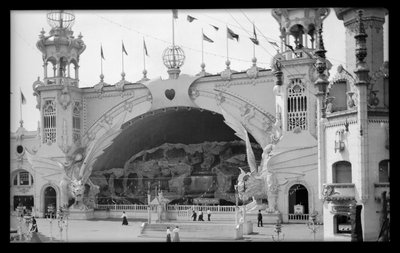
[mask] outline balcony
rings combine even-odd
[[[355,185],[352,183],[331,183],[327,184],[324,184],[324,188],[323,192],[324,198],[326,201],[330,201],[341,200],[339,201],[346,200],[354,200],[355,198]]]
[[[68,86],[68,85],[77,87],[78,83],[78,81],[79,80],[68,77],[46,77],[48,78],[44,78],[44,84],[47,85],[63,85]]]
[[[381,201],[382,196],[382,192],[386,191],[386,198],[389,199],[390,199],[390,183],[375,183],[374,186],[374,194],[375,200],[380,201]]]

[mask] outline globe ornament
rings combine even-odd
[[[75,15],[72,14],[63,10],[59,10],[55,11],[50,11],[47,15],[47,19],[48,23],[53,29],[58,28],[63,28],[70,29],[73,25],[75,21]]]
[[[168,68],[168,73],[170,78],[174,79],[178,78],[178,76],[180,72],[180,68],[184,63],[185,58],[185,54],[181,47],[175,45],[169,47],[165,49],[162,56],[164,65]]]

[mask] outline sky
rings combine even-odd
[[[124,64],[125,80],[135,83],[143,77],[144,62],[143,49],[143,38],[149,55],[145,57],[147,77],[151,79],[160,77],[164,80],[168,78],[167,69],[162,62],[162,55],[165,48],[172,45],[172,10],[162,10],[70,10],[75,16],[75,22],[72,28],[75,38],[81,33],[87,47],[80,57],[79,80],[79,87],[92,87],[100,81],[101,67],[100,45],[102,45],[104,56],[103,67],[104,81],[112,85],[121,80],[122,64],[122,40],[128,55],[124,55]],[[252,67],[253,45],[249,38],[253,32],[253,21],[255,25],[260,45],[255,47],[255,54],[258,66],[269,69],[271,60],[276,53],[275,48],[268,43],[267,39],[280,45],[279,38],[279,25],[271,14],[271,9],[198,9],[194,10],[186,9],[178,10],[178,17],[175,21],[175,44],[181,46],[185,54],[185,62],[181,69],[181,74],[195,75],[201,71],[202,53],[202,29],[206,36],[212,39],[215,43],[203,42],[205,70],[212,74],[217,74],[226,68],[225,64],[227,51],[226,26],[239,35],[239,41],[233,40],[228,40],[230,66],[233,70],[242,71]],[[10,131],[15,132],[18,128],[22,110],[22,117],[25,129],[32,131],[37,129],[40,113],[36,106],[36,99],[33,95],[32,83],[39,77],[43,80],[43,66],[42,54],[36,47],[42,27],[47,35],[51,28],[47,21],[47,11],[10,11],[10,57],[11,61],[10,84]],[[345,29],[342,21],[338,20],[332,8],[331,12],[324,22],[323,37],[328,60],[333,64],[331,76],[335,73],[339,64],[345,65]],[[20,89],[26,98],[26,104],[20,106]],[[192,22],[187,22],[187,15],[197,18]],[[219,27],[217,32],[211,25]],[[73,77],[73,67],[71,73]]]

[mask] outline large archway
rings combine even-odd
[[[289,214],[308,214],[309,212],[309,206],[308,191],[304,185],[300,184],[294,184],[294,185],[290,187],[289,192],[289,198],[288,196],[289,204],[288,206],[289,210]]]
[[[234,193],[232,184],[240,172],[237,166],[232,165],[236,162],[233,157],[241,157],[240,167],[246,167],[247,163],[245,157],[246,151],[244,142],[239,139],[231,128],[225,124],[223,116],[217,113],[203,109],[188,107],[171,107],[152,111],[126,122],[122,126],[123,131],[115,139],[112,145],[110,145],[94,164],[91,179],[93,183],[100,186],[100,192],[98,196],[98,203],[127,203],[126,200],[132,203],[145,203],[147,199],[147,192],[149,183],[153,195],[155,188],[164,190],[164,195],[173,200],[203,198],[218,198],[234,202]],[[258,148],[253,136],[249,134],[250,140],[255,145],[254,149],[257,160],[261,159],[262,150]],[[166,158],[170,163],[164,167],[163,163]]]
[[[45,217],[46,217],[52,213],[54,215],[55,215],[57,208],[57,195],[56,190],[51,186],[49,186],[44,189],[44,213]]]

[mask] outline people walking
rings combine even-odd
[[[194,222],[195,220],[196,222],[197,214],[194,209],[191,217],[192,217]]]
[[[179,232],[179,228],[177,225],[173,230],[173,242],[180,242]]]
[[[211,213],[211,212],[208,208],[207,213],[208,218],[207,216],[208,220],[209,221],[210,221]]]
[[[259,210],[258,217],[258,221],[257,226],[259,227],[261,223],[261,227],[263,227],[262,216],[261,210]]]
[[[127,217],[125,211],[123,211],[123,213],[121,217],[122,219],[122,225],[128,225]]]
[[[203,217],[203,213],[201,209],[199,212],[199,216],[198,220],[200,221],[204,221]]]
[[[171,232],[170,227],[167,227],[166,236],[166,242],[171,242]]]

